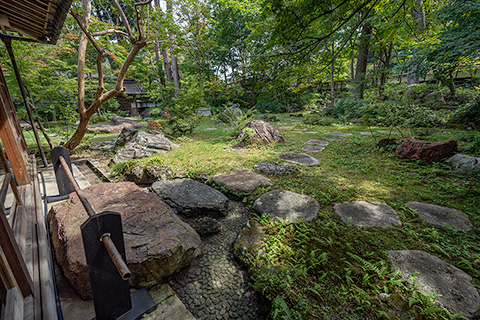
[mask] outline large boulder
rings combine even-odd
[[[446,142],[440,142],[428,143],[422,140],[415,139],[414,137],[405,137],[397,148],[396,153],[399,157],[412,158],[426,161],[428,163],[437,162],[445,158],[450,157],[456,152],[457,148],[457,141],[453,140]]]
[[[296,223],[300,220],[309,221],[317,217],[319,209],[319,205],[317,201],[311,197],[286,190],[273,190],[261,196],[254,202],[253,207],[258,213],[269,215],[271,218],[276,219],[287,220],[292,223]]]
[[[278,130],[271,124],[267,122],[260,120],[253,120],[246,124],[237,138],[240,145],[251,143],[263,144],[270,143],[274,143],[279,142],[284,140],[282,136]]]
[[[82,190],[97,213],[105,211],[119,212],[122,218],[127,264],[132,273],[130,282],[132,286],[141,286],[150,287],[162,281],[161,279],[169,276],[192,263],[195,258],[200,254],[201,240],[199,236],[189,225],[185,223],[154,193],[145,192],[131,182],[95,184]],[[84,300],[92,297],[84,252],[80,226],[88,217],[76,194],[72,192],[66,202],[53,206],[48,214],[48,218],[56,259],[69,283]]]
[[[238,169],[232,171],[214,176],[212,180],[217,186],[226,188],[228,192],[239,194],[248,194],[255,191],[258,188],[262,186],[272,186],[271,180],[259,174],[257,174],[245,169]]]
[[[184,179],[180,179],[164,181],[158,181],[152,184],[152,190],[160,197],[178,214],[190,217],[206,215],[217,217],[222,217],[227,215],[228,211],[228,198],[219,191],[209,186],[191,179],[188,178]]]
[[[401,250],[397,251],[389,251],[389,258],[394,268],[401,271],[402,277],[406,278],[413,273],[415,273],[415,284],[418,289],[428,294],[435,293],[440,295],[434,300],[452,313],[458,313],[465,314],[469,317],[478,316],[478,309],[480,306],[480,297],[477,289],[473,286],[472,277],[454,266],[440,259],[425,252],[414,250]]]
[[[116,153],[112,159],[112,163],[119,163],[148,156],[154,153],[162,153],[180,147],[165,137],[163,133],[151,133],[140,131],[133,131],[123,135],[122,133],[117,141],[116,146],[120,147],[123,143],[123,147]]]
[[[115,116],[108,122],[102,123],[90,126],[89,125],[88,132],[117,133],[121,132],[123,128],[129,128],[136,129],[140,128],[145,127],[145,124],[138,123],[135,118],[129,118],[123,117]]]

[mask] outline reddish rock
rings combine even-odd
[[[402,140],[400,145],[396,148],[396,154],[401,157],[417,159],[423,160],[429,163],[440,161],[442,159],[452,156],[456,152],[457,148],[457,141],[453,140],[446,142],[438,142],[428,143],[422,140],[415,139],[414,137],[407,137]]]
[[[200,253],[201,240],[197,233],[188,225],[180,220],[171,210],[156,194],[143,191],[130,181],[119,183],[104,183],[91,186],[83,190],[96,212],[110,211],[119,212],[122,217],[127,263],[132,273],[130,284],[135,287],[141,286],[150,287],[160,282],[164,278],[189,265]],[[67,201],[52,207],[48,215],[48,219],[56,258],[66,278],[71,285],[84,300],[92,298],[82,239],[80,226],[88,217],[76,194],[71,194]]]

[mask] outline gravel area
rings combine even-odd
[[[248,273],[235,261],[231,251],[235,240],[246,224],[249,218],[248,210],[242,203],[230,201],[228,216],[219,220],[222,230],[216,235],[202,238],[203,242],[203,250],[202,254],[191,267],[184,270],[171,279],[170,285],[190,312],[198,319],[239,319],[252,320],[263,319],[260,313],[260,303],[258,295],[249,285]],[[185,221],[191,224],[195,225],[195,219]]]

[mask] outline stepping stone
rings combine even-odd
[[[256,211],[262,214],[268,214],[274,219],[278,218],[295,223],[301,220],[309,221],[317,217],[319,209],[319,205],[316,200],[306,195],[296,193],[286,190],[273,190],[263,195],[254,202],[253,207]]]
[[[324,134],[329,135],[347,136],[351,136],[353,135],[352,133],[340,132],[328,132]]]
[[[431,204],[417,202],[413,201],[405,205],[411,209],[416,210],[421,219],[433,225],[454,227],[463,231],[468,231],[472,229],[472,224],[469,218],[464,212],[454,209]]]
[[[309,145],[302,148],[302,151],[313,152],[319,152],[324,150],[326,148],[324,147],[317,146],[311,145]]]
[[[372,132],[360,132],[361,135],[372,135]]]
[[[316,159],[304,153],[286,153],[280,155],[279,158],[288,162],[289,162],[302,165],[318,165],[319,161]]]
[[[245,169],[238,169],[232,171],[214,176],[212,180],[215,184],[221,187],[225,187],[229,192],[242,194],[246,194],[254,192],[258,188],[262,186],[272,186],[270,179]]]
[[[289,129],[292,127],[288,126],[281,126],[280,129]]]
[[[326,141],[312,139],[312,140],[307,141],[306,144],[311,144],[323,146],[327,146],[328,144],[328,142]]]
[[[343,221],[349,223],[351,218],[351,223],[362,227],[366,226],[367,227],[377,226],[385,228],[397,225],[401,225],[401,222],[396,213],[391,207],[385,204],[365,201],[353,201],[351,202],[338,203],[334,205],[335,213],[339,215]]]
[[[266,161],[260,161],[252,168],[256,171],[261,174],[278,175],[285,175],[297,172],[298,170],[294,167],[288,165],[275,163]]]
[[[393,132],[387,131],[378,131],[379,133],[390,134],[397,135],[400,133],[396,132],[392,131]]]
[[[338,141],[342,141],[346,139],[345,138],[337,137],[325,137],[326,140]]]
[[[307,129],[293,129],[293,131],[307,131]]]
[[[308,131],[305,133],[314,134],[319,133],[316,131]]]
[[[480,172],[480,157],[476,157],[462,154],[455,154],[455,155],[448,159],[447,161],[454,170],[458,170],[457,169],[470,173]]]
[[[480,306],[480,297],[478,292],[472,284],[472,277],[461,270],[446,262],[436,257],[424,252],[415,250],[403,250],[399,251],[389,251],[389,259],[396,270],[401,270],[403,278],[407,278],[411,273],[419,273],[415,275],[416,280],[415,284],[418,289],[428,294],[436,293],[441,295],[434,300],[439,304],[448,310],[452,313],[460,313],[472,317]]]
[[[205,130],[209,131],[213,130],[217,130],[217,128],[213,127],[211,128],[206,128]]]
[[[222,217],[227,215],[228,211],[228,198],[219,191],[209,186],[191,179],[181,179],[162,181],[158,181],[152,184],[152,190],[168,204],[176,213],[187,216],[194,217],[200,215],[211,215],[217,217]]]

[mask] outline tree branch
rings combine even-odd
[[[98,99],[101,95],[104,89],[103,82],[103,72],[101,62],[103,55],[103,51],[97,42],[89,31],[85,27],[80,19],[80,17],[76,12],[72,11],[71,10],[71,14],[80,26],[82,30],[88,39],[92,44],[96,50],[97,52],[96,62],[98,75],[98,82],[96,94],[95,98]]]
[[[118,34],[123,36],[128,37],[128,34],[120,30],[118,30],[111,28],[113,29],[107,29],[102,31],[91,33],[93,37],[97,36],[101,36],[109,34]]]
[[[153,0],[147,0],[147,1],[136,3],[135,4],[136,19],[138,31],[139,31],[139,39],[143,39],[143,37],[140,25],[140,21],[139,12],[137,8],[137,7],[149,5],[152,1]]]
[[[129,23],[126,17],[124,12],[119,3],[118,0],[113,0],[114,3],[124,24],[125,28],[127,31],[128,36],[131,42],[134,42],[134,37],[132,31],[131,31]]]

